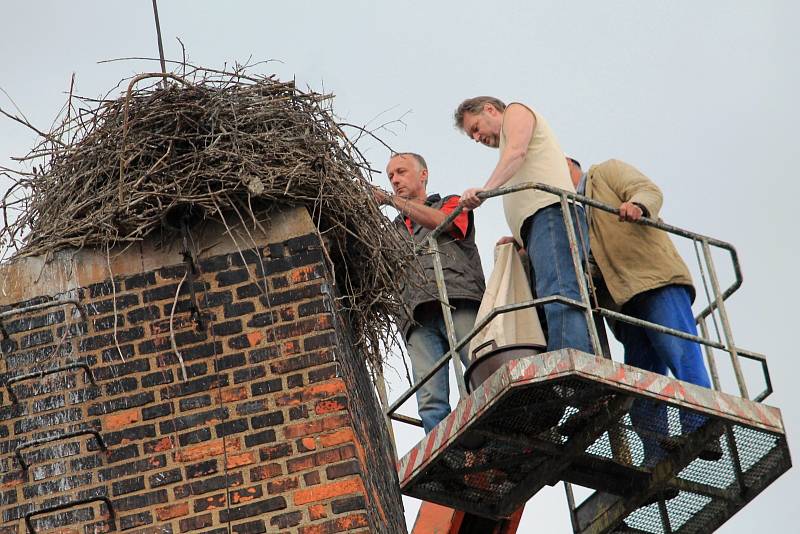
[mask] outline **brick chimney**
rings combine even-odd
[[[193,274],[177,245],[165,250],[149,240],[126,249],[62,251],[49,258],[24,258],[0,266],[0,311],[2,346],[0,365],[0,534],[52,531],[63,533],[122,531],[145,533],[242,533],[285,532],[317,534],[347,531],[391,533],[406,532],[389,435],[362,356],[354,347],[345,316],[336,311],[334,290],[317,232],[303,207],[272,214],[263,232],[207,224],[192,235],[198,254]],[[50,307],[53,301],[75,301]]]

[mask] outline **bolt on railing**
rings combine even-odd
[[[394,413],[452,358],[460,397],[468,396],[458,351],[466,345],[497,315],[556,302],[584,310],[587,317],[587,326],[591,342],[596,354],[603,354],[593,316],[594,312],[605,317],[696,342],[705,347],[714,389],[721,390],[716,364],[711,349],[723,350],[729,353],[741,398],[749,398],[746,382],[741,367],[740,356],[760,362],[767,388],[753,399],[761,402],[773,391],[765,356],[735,346],[724,302],[743,284],[737,252],[731,244],[652,219],[644,217],[633,223],[651,227],[701,243],[714,298],[695,318],[701,332],[700,336],[694,335],[597,306],[592,306],[583,267],[578,250],[579,243],[574,231],[569,201],[619,215],[619,209],[585,196],[540,183],[527,182],[518,185],[503,187],[478,193],[482,200],[530,189],[540,190],[558,196],[568,236],[570,251],[580,290],[581,301],[557,295],[534,299],[526,302],[508,305],[493,309],[491,313],[477,322],[473,329],[461,340],[456,340],[450,305],[445,285],[437,239],[464,209],[460,206],[453,211],[427,236],[428,246],[418,245],[415,251],[425,250],[433,256],[434,268],[441,306],[448,336],[450,350],[440,357],[427,373],[385,410],[389,418],[421,427],[421,420]],[[723,291],[720,287],[711,255],[711,245],[726,250],[730,255],[735,278],[734,282]],[[726,343],[711,340],[707,334],[706,319],[715,313],[719,315]]]

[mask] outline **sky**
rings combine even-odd
[[[740,346],[768,355],[775,393],[766,402],[781,408],[790,441],[800,426],[800,388],[795,387],[800,365],[790,345],[796,329],[798,295],[795,270],[798,260],[794,201],[800,191],[793,169],[800,112],[795,100],[800,74],[800,39],[795,28],[800,9],[795,1],[676,0],[672,2],[608,1],[447,1],[229,2],[161,0],[159,7],[166,56],[181,59],[180,38],[192,63],[217,68],[237,62],[273,60],[255,70],[335,94],[334,110],[342,120],[375,129],[394,150],[420,152],[430,168],[429,192],[460,193],[469,186],[483,186],[497,160],[498,152],[473,143],[453,128],[452,111],[463,98],[485,94],[527,103],[546,117],[564,149],[586,165],[614,157],[637,166],[663,189],[665,200],[662,216],[667,222],[733,243],[739,252],[745,285],[727,302],[735,339]],[[0,25],[0,107],[13,113],[16,105],[34,125],[46,130],[62,106],[74,72],[76,94],[102,96],[123,78],[158,69],[157,63],[138,61],[97,63],[102,60],[126,57],[158,57],[150,0],[119,2],[30,0],[5,4]],[[766,526],[783,533],[796,528],[796,515],[785,496],[797,492],[800,475],[792,469],[718,530],[726,534],[749,533]],[[527,506],[520,532],[566,533],[571,531],[562,487],[542,491]],[[477,239],[486,272],[490,273],[493,243],[507,232],[500,199],[493,199],[476,211]],[[4,117],[0,122],[0,166],[18,167],[10,157],[24,155],[36,139],[33,133]],[[395,424],[401,455],[422,438],[422,431]],[[374,168],[384,169],[389,150],[367,140],[362,147]],[[727,363],[719,357],[726,392],[736,392]],[[389,371],[393,399],[406,387],[396,373]],[[730,269],[715,255],[723,286],[731,282]],[[419,504],[406,498],[406,516],[410,526]],[[761,389],[756,371],[746,368],[752,391]],[[694,259],[692,248],[678,244],[688,263]],[[0,194],[11,184],[0,176]],[[389,188],[384,173],[375,182]],[[403,411],[414,414],[413,402]]]

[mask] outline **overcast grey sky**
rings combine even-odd
[[[159,7],[167,57],[180,59],[179,36],[186,45],[190,61],[211,67],[249,60],[280,60],[257,69],[335,93],[336,114],[350,122],[375,126],[401,117],[404,123],[380,134],[395,149],[421,152],[430,164],[430,190],[453,194],[483,184],[497,159],[496,151],[476,145],[454,130],[451,117],[454,107],[465,97],[486,94],[529,103],[547,118],[565,149],[586,164],[615,157],[632,163],[661,185],[666,199],[662,217],[668,222],[734,243],[739,251],[746,283],[729,303],[736,342],[742,346],[768,354],[775,392],[768,402],[781,408],[790,437],[800,427],[798,359],[790,342],[796,335],[798,295],[795,270],[798,258],[794,201],[800,192],[795,172],[797,134],[800,40],[797,36],[798,3],[790,1],[560,1],[324,2],[226,2],[161,0]],[[76,74],[76,93],[88,96],[102,95],[124,77],[159,67],[143,62],[97,64],[99,60],[131,56],[157,56],[150,0],[107,2],[31,0],[4,4],[0,28],[0,84],[33,123],[46,129],[62,106],[72,73]],[[765,527],[777,532],[797,532],[794,506],[800,477],[795,469],[782,477],[720,530],[726,533],[750,533]],[[520,532],[571,532],[562,487],[542,492],[528,504]],[[507,233],[500,200],[494,199],[477,210],[478,240],[488,274],[494,240]],[[15,166],[9,156],[25,154],[36,136],[5,118],[0,121],[0,166]],[[378,145],[366,144],[366,154],[376,168],[384,168],[389,152]],[[400,452],[406,452],[422,434],[397,426]],[[407,499],[407,517],[412,523],[417,504]],[[0,93],[0,108],[14,110],[8,98]],[[399,395],[403,383],[395,381],[393,396]],[[375,179],[388,187],[384,174]],[[0,179],[0,193],[9,186]]]

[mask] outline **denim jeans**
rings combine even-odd
[[[536,298],[542,298],[553,295],[559,295],[576,300],[581,301],[580,291],[574,268],[568,239],[560,204],[554,204],[538,210],[527,222],[527,250],[534,273]],[[551,351],[566,348],[572,348],[592,354],[594,352],[589,338],[585,312],[580,309],[558,303],[552,303],[544,306],[547,328],[547,350]],[[588,239],[589,233],[584,211],[582,207],[577,207],[577,218],[571,210],[576,237],[583,236],[584,242]],[[584,261],[583,249],[579,246],[580,262]]]
[[[415,385],[432,368],[436,361],[449,350],[449,345],[446,328],[441,310],[428,306],[421,313],[415,314],[415,320],[421,324],[412,327],[407,337],[406,346],[412,365],[412,369]],[[418,410],[426,435],[451,412],[449,397],[449,366],[444,366],[425,383],[416,393]],[[455,308],[452,312],[456,340],[463,339],[474,327],[479,305],[476,301],[451,301]],[[466,368],[469,362],[468,345],[459,351],[461,361]]]
[[[695,342],[625,323],[619,322],[615,329],[615,335],[624,347],[626,364],[664,375],[669,370],[676,379],[705,387],[711,386],[699,344]],[[690,294],[685,286],[673,284],[645,292],[635,296],[622,307],[622,313],[691,334],[697,335],[694,317],[691,308]],[[660,435],[669,435],[666,408],[664,404],[640,399],[633,404],[630,414],[634,428],[648,428]],[[683,433],[689,433],[703,425],[707,418],[681,409],[680,419]],[[655,449],[654,441],[640,434],[647,455]]]

